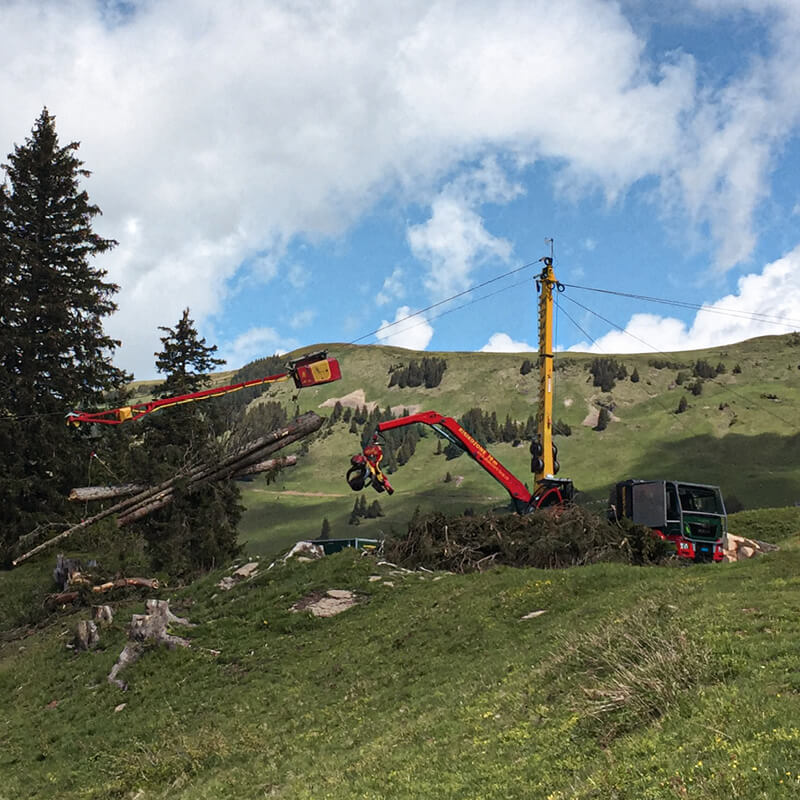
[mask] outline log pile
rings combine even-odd
[[[318,430],[325,420],[311,411],[291,421],[282,427],[251,441],[214,463],[202,463],[188,467],[157,486],[143,488],[135,485],[133,494],[73,526],[21,555],[11,562],[15,566],[53,544],[103,519],[116,515],[118,527],[127,525],[171,503],[179,486],[192,490],[212,482],[234,478],[295,463],[292,456],[282,459],[267,459],[272,454]]]

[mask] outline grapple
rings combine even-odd
[[[347,482],[353,491],[360,491],[371,485],[378,493],[386,491],[390,496],[394,491],[380,467],[383,456],[383,450],[377,442],[373,443],[364,448],[362,453],[351,456],[351,465],[347,472],[346,477]]]

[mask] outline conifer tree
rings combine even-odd
[[[105,280],[106,272],[92,263],[94,258],[112,249],[117,242],[99,236],[92,228],[94,218],[101,213],[79,184],[90,175],[76,155],[78,142],[60,146],[53,118],[45,107],[23,145],[16,145],[3,166],[5,181],[0,187],[0,470],[0,547],[9,545],[41,520],[51,520],[66,512],[62,497],[85,468],[91,451],[80,431],[66,429],[63,416],[71,409],[99,406],[108,392],[121,390],[130,377],[112,364],[111,357],[119,343],[103,332],[103,319],[117,309],[113,299],[119,287]]]
[[[242,510],[238,488],[233,481],[216,481],[189,492],[178,489],[174,500],[170,505],[148,516],[141,524],[154,567],[180,577],[211,568],[235,555],[238,550],[236,529]],[[212,401],[180,405],[162,410],[152,418],[142,436],[140,476],[154,484],[194,463],[211,462],[220,457],[221,409]],[[200,390],[208,385],[208,371],[225,362],[213,356],[217,349],[200,337],[187,308],[175,328],[161,327],[163,350],[156,355],[156,366],[165,376],[165,381],[154,390],[158,396],[168,397]]]
[[[325,517],[322,522],[320,534],[319,539],[326,540],[330,538],[331,527],[328,519]]]

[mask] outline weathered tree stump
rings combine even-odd
[[[78,622],[74,643],[75,650],[87,651],[96,646],[99,641],[99,635],[96,623],[88,620],[82,620]]]
[[[97,625],[98,623],[102,626],[109,626],[113,621],[113,611],[109,605],[97,605],[92,607],[92,614],[93,620]]]
[[[146,643],[162,644],[171,649],[178,647],[191,647],[190,642],[184,638],[170,634],[167,629],[170,622],[187,626],[192,625],[187,620],[176,616],[169,610],[169,602],[151,599],[146,602],[147,614],[133,614],[129,629],[129,640],[109,674],[107,680],[124,691],[128,685],[118,677],[121,670],[137,661],[144,651]]]

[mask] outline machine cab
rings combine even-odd
[[[720,487],[667,480],[636,480],[632,479],[618,483],[612,492],[610,507],[611,516],[630,518],[635,524],[640,524],[653,529],[657,536],[674,542],[679,556],[697,561],[722,560],[722,540],[727,531],[727,517]]]

